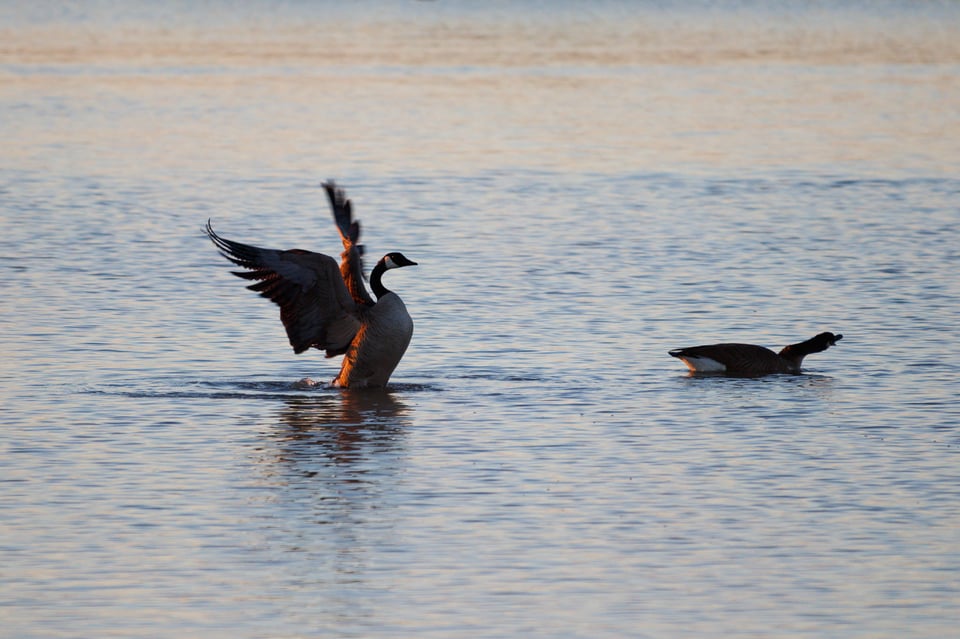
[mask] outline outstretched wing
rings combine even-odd
[[[352,204],[342,189],[336,186],[335,182],[331,180],[322,184],[329,200],[333,216],[338,228],[344,248],[341,256],[340,273],[354,301],[359,305],[371,306],[375,303],[367,291],[363,282],[363,268],[362,257],[364,250],[363,245],[359,244],[360,228],[359,222],[353,219]]]
[[[332,257],[298,249],[284,251],[261,248],[228,240],[217,235],[208,220],[206,232],[225,258],[249,271],[232,272],[239,277],[257,282],[247,287],[281,306],[281,318],[294,351],[300,353],[312,347],[326,350],[327,357],[344,353],[360,327],[359,311],[342,278],[336,262]]]

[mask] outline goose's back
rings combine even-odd
[[[729,374],[750,375],[762,375],[781,372],[790,372],[789,363],[771,350],[757,345],[734,343],[724,343],[672,350],[669,354],[684,361],[691,370],[697,372],[725,372]]]

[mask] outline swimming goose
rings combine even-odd
[[[381,387],[385,385],[405,352],[413,334],[413,322],[401,298],[383,285],[381,277],[388,270],[417,264],[398,252],[387,253],[375,265],[369,281],[376,300],[371,298],[364,285],[362,275],[363,246],[359,244],[360,224],[353,219],[351,202],[333,181],[323,183],[344,248],[340,265],[330,256],[300,249],[284,250],[265,249],[225,239],[216,234],[209,220],[205,231],[224,257],[249,271],[232,272],[239,277],[257,282],[247,287],[279,305],[281,318],[295,353],[299,354],[310,348],[325,350],[327,358],[345,354],[339,374],[331,383],[340,388]]]
[[[808,355],[824,351],[841,339],[843,335],[823,332],[808,340],[784,347],[778,354],[767,348],[749,344],[729,343],[691,347],[671,350],[668,354],[681,360],[695,373],[726,373],[734,375],[755,376],[777,373],[799,373],[803,359]]]

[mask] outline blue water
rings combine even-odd
[[[630,3],[613,1],[548,10],[544,3],[367,2],[349,3],[4,3],[0,9],[0,282],[0,469],[0,635],[12,637],[946,637],[960,621],[960,410],[957,406],[960,291],[960,14],[954,4]],[[353,198],[371,257],[399,249],[421,265],[386,275],[415,318],[416,334],[386,393],[355,393],[297,386],[298,379],[332,380],[339,362],[291,351],[274,307],[245,289],[202,233],[208,217],[225,237],[266,246],[340,252],[319,183],[336,177]],[[703,342],[744,341],[779,348],[826,330],[845,334],[838,346],[808,358],[803,375],[745,379],[691,376],[666,351]]]

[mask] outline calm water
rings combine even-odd
[[[631,3],[441,2],[58,3],[0,4],[0,403],[0,635],[12,637],[947,637],[960,624],[960,326],[960,10],[955,3]],[[274,307],[244,289],[201,232],[208,216],[226,237],[274,247],[340,251],[318,182],[333,177],[353,196],[371,256],[398,249],[421,264],[387,276],[416,319],[416,335],[388,393],[296,389],[300,378],[332,379],[338,362],[291,353]],[[715,341],[748,341],[778,348],[827,329],[846,336],[836,348],[808,359],[806,374],[755,380],[689,377],[667,349]]]

